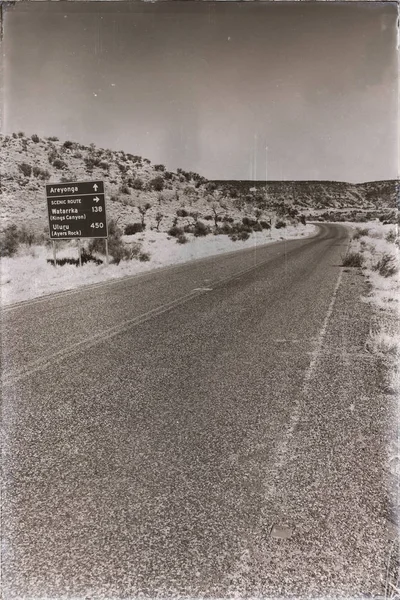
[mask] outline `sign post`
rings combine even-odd
[[[79,257],[79,264],[82,265],[81,248],[81,238],[104,238],[106,242],[106,259],[108,264],[107,222],[106,218],[104,185],[103,181],[87,181],[83,182],[59,183],[46,185],[46,192],[48,211],[50,239],[53,240],[53,248],[54,262],[56,266],[56,257],[55,240],[69,240],[76,239],[78,243]]]

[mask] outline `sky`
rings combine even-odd
[[[398,73],[396,49],[397,8],[394,3],[312,3],[184,2],[21,2],[6,9],[4,19],[3,62],[4,133],[19,131],[85,143],[141,155],[174,171],[178,167],[200,173],[209,179],[334,180],[357,182],[396,178],[398,171]]]

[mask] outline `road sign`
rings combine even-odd
[[[101,238],[107,238],[107,227],[105,206],[104,185],[103,181],[80,182],[46,184],[46,191],[48,210],[50,238],[54,240],[58,239]]]

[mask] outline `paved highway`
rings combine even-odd
[[[360,273],[340,267],[349,237],[343,225],[321,225],[316,237],[283,242],[211,258],[5,308],[2,317],[3,347],[3,586],[5,598],[81,598],[186,597],[267,596],[283,597],[379,595],[388,547],[388,505],[384,467],[389,411],[379,387],[380,368],[364,347],[369,329],[369,306],[358,299],[366,287]],[[289,537],[274,537],[286,525]]]

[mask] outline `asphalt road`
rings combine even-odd
[[[369,329],[369,306],[359,300],[366,283],[358,272],[340,267],[348,242],[348,231],[341,225],[320,225],[319,235],[216,257],[14,306],[3,311],[3,556],[2,581],[5,598],[88,598],[269,596],[276,597],[380,595],[388,547],[388,508],[384,463],[389,412],[379,389],[380,368],[364,347]],[[291,536],[285,539],[271,536],[273,526],[289,526]]]

